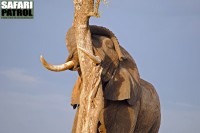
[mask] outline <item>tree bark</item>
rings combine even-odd
[[[76,129],[76,133],[96,133],[97,131],[97,126],[98,124],[100,111],[102,110],[104,104],[103,101],[103,94],[101,82],[101,75],[102,69],[100,65],[96,65],[88,56],[79,49],[79,47],[88,51],[88,52],[93,54],[92,47],[92,43],[91,34],[89,28],[89,20],[90,16],[97,16],[98,14],[98,5],[100,1],[101,0],[97,0],[96,6],[96,10],[94,7],[94,0],[74,0],[74,6],[75,10],[74,15],[74,20],[73,24],[75,31],[76,42],[77,46],[78,54],[80,65],[82,76],[81,74],[82,82],[82,88],[80,96],[80,103],[77,124]]]

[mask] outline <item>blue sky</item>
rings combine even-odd
[[[101,18],[91,18],[91,24],[101,25],[107,27],[115,33],[119,40],[121,45],[126,48],[136,61],[141,77],[154,84],[160,97],[162,110],[162,120],[160,133],[195,133],[200,132],[199,122],[200,124],[200,87],[199,89],[200,78],[200,0],[169,0],[165,1],[155,0],[145,0],[119,1],[109,0],[108,6],[102,5],[100,9],[101,14]],[[43,68],[39,60],[40,53],[51,63],[58,64],[65,62],[68,53],[65,46],[65,36],[67,29],[71,26],[73,19],[73,4],[72,0],[59,0],[61,1],[45,0],[41,1],[35,0],[35,15],[33,20],[6,20],[0,19],[0,116],[0,133],[7,133],[70,133],[75,112],[70,105],[70,99],[71,91],[77,75],[75,72],[68,71],[59,73],[48,71]]]

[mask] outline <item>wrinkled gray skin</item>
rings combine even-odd
[[[100,31],[91,31],[92,36],[93,50],[96,55],[100,57],[102,61],[100,65],[104,68],[101,76],[104,94],[105,103],[104,108],[101,112],[99,119],[99,128],[97,129],[97,133],[158,133],[161,118],[159,98],[154,88],[151,84],[144,80],[140,78],[137,67],[134,60],[131,56],[124,48],[120,47],[123,55],[126,59],[122,61],[119,60],[118,55],[115,49],[114,43],[111,37],[106,33],[96,34]],[[67,47],[70,54],[67,61],[73,60],[76,65],[70,70],[77,70],[79,73],[79,77],[74,87],[72,94],[72,104],[75,108],[79,103],[79,97],[81,90],[81,75],[78,58],[75,39],[73,29],[68,31],[66,39],[67,43]],[[79,112],[79,107],[78,107],[73,126],[72,133],[75,133],[76,128],[77,116]]]

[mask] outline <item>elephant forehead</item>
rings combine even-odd
[[[92,39],[93,41],[93,45],[96,51],[96,53],[94,53],[101,57],[102,60],[110,62],[111,61],[116,64],[118,61],[118,56],[114,48],[114,45],[111,39],[107,37],[103,36],[94,35]]]
[[[94,42],[94,46],[97,47],[101,47],[105,49],[110,48],[110,49],[114,49],[114,45],[111,39],[105,36],[96,35],[92,35],[92,39]]]

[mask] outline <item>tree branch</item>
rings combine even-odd
[[[74,10],[75,8],[74,16],[74,20],[73,24],[75,31],[76,42],[78,49],[78,55],[81,69],[82,77],[82,85],[80,97],[80,103],[77,122],[76,133],[96,133],[97,131],[97,126],[99,119],[99,114],[102,109],[104,104],[103,101],[103,94],[101,82],[101,75],[102,69],[100,65],[98,65],[94,64],[92,59],[88,57],[87,53],[89,53],[89,55],[93,54],[92,46],[92,42],[91,35],[89,27],[89,17],[94,16],[98,17],[98,10],[100,2],[100,0],[96,0],[96,4],[94,8],[94,0],[74,0]]]

